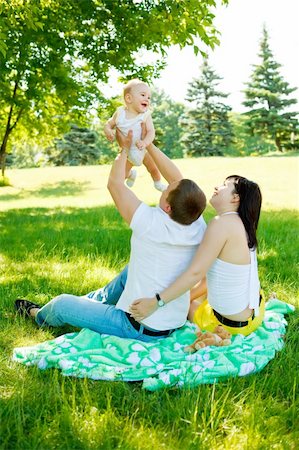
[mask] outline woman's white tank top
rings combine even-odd
[[[249,307],[249,308],[254,309],[256,317],[259,313],[259,307],[260,285],[258,275],[257,258],[255,249],[250,249],[250,264],[244,265],[240,265],[229,263],[217,258],[207,273],[208,301],[211,307],[221,314],[226,315],[231,315],[239,313]],[[225,214],[231,214],[235,212],[230,212]]]

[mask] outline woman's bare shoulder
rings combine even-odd
[[[213,218],[208,224],[207,230],[210,230],[210,232],[215,233],[231,234],[232,231],[236,232],[238,230],[242,231],[244,227],[242,222],[238,215],[218,215]]]
[[[209,226],[214,227],[225,226],[225,224],[231,223],[236,220],[232,220],[232,216],[234,218],[239,216],[222,215],[218,215],[209,221],[208,227]]]
[[[229,223],[223,220],[222,216],[215,216],[214,218],[209,221],[207,228],[206,233],[211,234],[216,234],[217,232],[217,235],[224,234],[222,235],[227,234],[227,230],[229,229]]]

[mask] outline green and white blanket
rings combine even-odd
[[[209,346],[202,349],[193,354],[184,353],[183,348],[193,342],[195,338],[195,326],[189,322],[170,336],[155,343],[144,343],[140,341],[99,334],[84,328],[78,333],[70,333],[34,346],[15,348],[13,354],[13,360],[29,366],[35,365],[41,369],[45,369],[55,367],[60,369],[63,375],[90,378],[95,380],[128,381],[143,381],[143,388],[152,391],[171,386],[190,387],[206,383],[211,383],[231,376],[243,376],[261,371],[270,360],[274,358],[275,352],[281,350],[284,344],[283,339],[287,324],[284,315],[294,311],[293,306],[272,298],[266,305],[265,317],[261,327],[249,336],[235,335],[230,346],[224,347]]]

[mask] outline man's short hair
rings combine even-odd
[[[167,197],[167,201],[171,208],[170,217],[175,221],[179,223],[184,225],[188,225],[192,223],[197,220],[204,210],[206,206],[206,197],[204,193],[194,181],[187,179],[182,179],[179,183],[177,187],[169,193]]]

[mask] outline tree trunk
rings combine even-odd
[[[11,125],[12,115],[13,113],[14,103],[13,103],[15,99],[18,87],[18,81],[16,81],[14,87],[12,99],[12,103],[9,112],[6,127],[3,139],[1,144],[0,151],[0,160],[2,177],[4,178],[5,172],[6,150],[9,137],[12,131],[17,124],[18,121],[22,113],[22,109],[20,109],[20,110],[15,121],[13,125]]]
[[[4,136],[1,145],[0,150],[0,154],[1,170],[2,176],[4,179],[5,171],[6,151],[8,141],[10,134],[12,130],[12,127],[10,127],[11,115],[10,113],[9,115]],[[11,112],[13,107],[11,105]]]
[[[280,138],[276,135],[275,136],[275,144],[277,148],[280,152],[283,152],[283,149]]]
[[[1,172],[3,179],[5,175],[5,167],[6,153],[6,149],[9,136],[9,135],[11,131],[8,129],[7,128],[0,148],[0,154]]]

